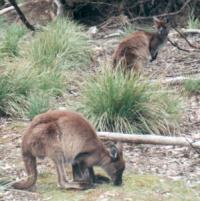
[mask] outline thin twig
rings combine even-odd
[[[185,136],[186,141],[190,144],[190,146],[195,152],[199,154],[200,157],[200,150],[199,150],[195,147],[193,146],[193,142],[192,144]]]
[[[186,41],[189,46],[196,49],[200,49],[200,46],[197,46],[191,43],[184,34],[185,33],[183,33],[174,26],[172,28]]]
[[[185,52],[190,52],[190,50],[184,49],[179,46],[178,43],[171,41],[168,37],[167,39],[170,43],[172,45],[178,49]]]
[[[192,0],[187,0],[181,8],[177,11],[168,13],[164,13],[159,15],[157,15],[154,17],[159,17],[172,16],[176,15],[182,12],[185,8]],[[133,19],[129,20],[132,22],[140,20],[145,20],[152,19],[152,16],[147,16],[149,17],[137,17]]]

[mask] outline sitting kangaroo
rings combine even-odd
[[[131,35],[126,38],[120,43],[113,56],[113,65],[114,69],[118,64],[125,68],[125,71],[129,70],[133,70],[136,72],[141,72],[143,68],[147,63],[150,57],[150,61],[152,61],[156,59],[160,48],[166,42],[169,31],[168,24],[169,20],[166,18],[162,19],[154,18],[154,21],[157,31],[152,33],[144,31],[140,31],[132,33]]]
[[[111,150],[107,150],[102,141],[98,138],[94,129],[87,120],[78,113],[58,110],[53,110],[36,116],[32,121],[25,133],[22,142],[22,154],[28,178],[25,180],[14,183],[12,186],[17,189],[29,189],[36,183],[37,177],[37,172],[36,157],[41,158],[48,157],[52,159],[55,165],[58,177],[58,183],[61,188],[70,189],[85,189],[91,186],[91,179],[93,183],[94,181],[99,178],[94,175],[93,166],[101,166],[111,178],[114,185],[122,185],[122,176],[125,166],[125,161],[123,160],[122,147],[112,146]],[[74,182],[68,182],[65,167],[65,163],[72,163]]]

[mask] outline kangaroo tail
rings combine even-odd
[[[35,157],[30,153],[24,153],[23,155],[23,159],[27,173],[28,178],[25,180],[20,181],[13,184],[12,187],[16,188],[17,189],[27,189],[31,187],[36,183],[37,177],[37,170],[36,161],[36,157]]]

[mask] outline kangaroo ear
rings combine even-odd
[[[113,146],[110,148],[110,154],[112,161],[116,161],[118,159],[119,155],[117,147],[115,145],[111,145]]]

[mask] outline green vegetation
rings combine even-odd
[[[19,54],[19,43],[21,38],[25,35],[27,31],[25,27],[15,24],[13,24],[9,26],[5,25],[4,26],[2,22],[0,24],[2,24],[3,28],[1,28],[2,34],[1,32],[0,52],[0,56],[1,58],[5,57],[9,57],[18,56]]]
[[[128,25],[130,26],[126,26],[123,31],[124,31],[124,32],[122,36],[124,37],[131,34],[132,33],[136,31],[135,26],[136,25]]]
[[[191,80],[186,80],[183,85],[185,90],[191,95],[196,95],[200,94],[200,79],[195,80],[189,79]]]
[[[29,43],[27,47],[29,48],[25,49],[27,55],[34,64],[40,68],[44,68],[55,67],[59,68],[66,69],[84,68],[88,66],[89,62],[90,50],[88,41],[86,36],[83,31],[83,27],[71,21],[66,19],[64,20],[60,19],[55,22],[50,24],[46,27],[45,27],[43,31],[38,33],[34,38],[30,45]]]
[[[25,109],[26,105],[22,94],[16,94],[15,88],[17,88],[20,86],[13,85],[13,81],[12,78],[13,78],[12,74],[8,74],[1,74],[0,77],[0,114],[3,115],[7,114],[8,115],[13,115],[17,114],[22,115],[21,111]]]
[[[1,64],[3,67],[0,76],[0,115],[4,115],[33,118],[37,114],[45,111],[52,107],[55,98],[62,95],[67,81],[64,74],[70,73],[63,69],[70,69],[85,68],[88,64],[90,60],[90,49],[87,37],[86,36],[83,31],[83,27],[67,19],[63,20],[60,19],[55,22],[50,23],[48,26],[43,28],[43,30],[36,32],[35,35],[28,34],[24,26],[14,24],[8,25],[1,19],[0,23],[1,27],[0,57],[4,60]],[[19,42],[21,42],[20,47]]]
[[[196,16],[195,18],[194,11],[192,11],[189,16],[188,18],[187,27],[189,29],[199,29],[200,27],[200,21]]]
[[[45,72],[40,73],[37,69],[29,68],[26,65],[26,68],[18,69],[18,68],[14,70],[6,71],[6,73],[0,74],[0,114],[3,115],[22,116],[26,113],[28,117],[33,117],[33,114],[37,114],[48,109],[50,105],[49,102],[51,96],[54,97],[61,95],[64,88],[64,80],[60,72],[56,72],[52,69]]]
[[[63,190],[59,189],[56,185],[56,176],[51,174],[44,174],[39,176],[37,186],[39,191],[44,199],[48,199],[51,201],[69,200],[72,201],[93,201],[98,200],[119,201],[123,200],[138,201],[157,201],[155,200],[164,201],[198,201],[200,194],[199,195],[200,186],[194,187],[193,188],[189,187],[182,181],[173,181],[169,179],[164,178],[151,175],[138,175],[134,173],[130,172],[124,175],[123,185],[119,187],[113,186],[110,184],[99,185],[94,189],[83,191],[78,191],[80,192],[69,190]]]
[[[31,119],[38,114],[43,113],[41,112],[45,112],[49,109],[52,108],[51,99],[51,94],[46,93],[42,93],[44,92],[42,91],[38,92],[35,92],[30,94],[30,96],[28,96],[28,107],[26,111],[26,116],[30,119]]]
[[[167,90],[163,89],[159,86],[152,85],[143,79],[133,74],[131,75],[124,75],[124,73],[120,71],[113,72],[110,68],[104,68],[101,72],[86,81],[81,98],[81,105],[80,110],[93,122],[97,129],[105,131],[131,132],[164,134],[170,133],[171,130],[178,127],[178,123],[180,119],[180,115],[183,111],[180,97],[167,92]]]
[[[8,25],[5,21],[5,18],[1,16],[0,19],[0,38],[2,41],[2,38],[4,35],[8,27]]]

